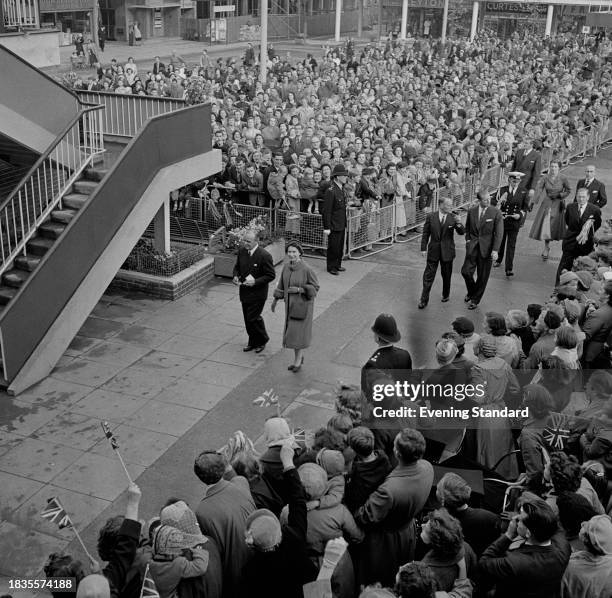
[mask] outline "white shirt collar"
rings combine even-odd
[[[250,250],[249,251],[249,255],[252,257],[255,251],[258,247],[258,244],[257,244]]]

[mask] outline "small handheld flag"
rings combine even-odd
[[[118,445],[117,441],[110,428],[108,422],[102,422],[102,427],[106,437],[109,441],[113,450],[118,450]]]
[[[156,587],[149,570],[149,563],[146,566],[143,584],[141,589],[140,598],[160,598],[159,594]]]
[[[564,450],[566,444],[570,436],[570,418],[564,414],[556,413],[551,413],[547,422],[547,426],[542,433],[543,438],[550,447],[555,450]]]
[[[53,497],[53,498],[48,499],[46,507],[44,509],[41,513],[41,517],[48,520],[52,523],[56,523],[60,529],[68,527],[72,527],[72,522],[66,512],[57,498]]]
[[[265,391],[257,398],[253,402],[253,404],[261,408],[264,408],[272,406],[276,406],[277,412],[277,416],[280,417],[281,415],[281,410],[280,401],[278,396],[275,392],[273,388],[272,388]]]
[[[61,504],[58,498],[55,497],[48,499],[46,506],[40,514],[42,518],[58,525],[59,529],[70,528],[81,545],[85,553],[91,562],[95,562],[85,546],[82,539],[68,514]]]
[[[109,423],[105,421],[100,424],[107,439],[109,440],[111,447],[115,452],[122,466],[130,484],[133,482],[124,461],[119,450],[119,446],[116,438],[110,428]]]

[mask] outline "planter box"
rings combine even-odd
[[[225,254],[222,253],[214,255],[214,275],[223,277],[232,278],[233,276],[233,269],[236,262],[236,256],[233,254]],[[280,239],[270,244],[263,248],[270,253],[272,257],[274,265],[282,262],[285,256],[285,239]]]

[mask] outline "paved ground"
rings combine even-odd
[[[65,549],[83,557],[69,530],[59,530],[38,516],[49,497],[58,495],[92,552],[95,548],[95,535],[104,519],[124,509],[126,478],[101,431],[101,421],[108,420],[119,442],[129,470],[143,490],[142,517],[151,517],[170,495],[182,497],[195,506],[203,490],[192,472],[193,457],[202,449],[221,447],[234,430],[241,429],[254,439],[260,435],[264,421],[275,409],[255,407],[253,400],[271,388],[279,396],[283,410],[296,424],[310,429],[324,423],[332,413],[332,387],[338,379],[357,383],[360,366],[374,349],[369,325],[381,311],[395,313],[403,338],[401,343],[412,352],[416,367],[432,364],[434,342],[456,316],[467,313],[479,325],[486,310],[501,310],[543,300],[551,290],[557,261],[541,262],[540,245],[525,238],[529,225],[521,233],[514,280],[508,281],[499,270],[494,270],[481,309],[468,313],[463,302],[464,287],[458,271],[462,256],[459,249],[451,303],[439,303],[440,281],[435,284],[428,309],[417,311],[423,262],[416,242],[397,245],[384,253],[347,263],[347,272],[336,278],[326,274],[322,260],[310,259],[319,274],[321,290],[316,302],[313,343],[300,374],[288,373],[289,351],[281,350],[282,308],[274,315],[268,312],[265,320],[273,338],[263,354],[242,353],[245,338],[235,286],[220,278],[174,303],[132,295],[104,295],[50,377],[18,398],[0,397],[0,594],[7,590],[8,577],[31,577],[39,574],[49,552]],[[611,155],[608,149],[595,160],[604,181],[612,188],[612,173],[602,171]],[[584,163],[568,169],[572,185],[582,173]],[[15,598],[32,594],[14,593]]]

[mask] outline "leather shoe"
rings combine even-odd
[[[444,303],[449,301],[449,297],[447,296],[441,298],[441,302],[443,302]]]
[[[346,271],[346,268],[342,267],[340,267],[336,270],[338,270],[338,272],[342,272]]]
[[[334,270],[329,269],[331,270],[328,270],[328,274],[329,273],[333,275],[337,275],[335,276],[339,275],[339,272],[336,270],[334,268]]]
[[[255,349],[255,347],[250,346],[246,346],[243,348],[243,352],[247,352],[251,351]]]
[[[471,297],[468,295],[467,294],[464,298],[464,302],[469,303],[471,301]]]
[[[496,268],[500,267],[501,263],[499,262],[494,262],[493,265],[494,268]]]
[[[508,277],[514,276],[514,273],[511,271],[506,271],[505,274]]]
[[[256,353],[260,353],[265,349],[265,345],[263,345],[258,347],[257,347],[254,349]]]
[[[478,306],[478,304],[471,300],[467,307],[469,310],[473,310],[477,308]]]
[[[423,309],[427,306],[427,302],[421,301],[418,305],[418,309]]]

